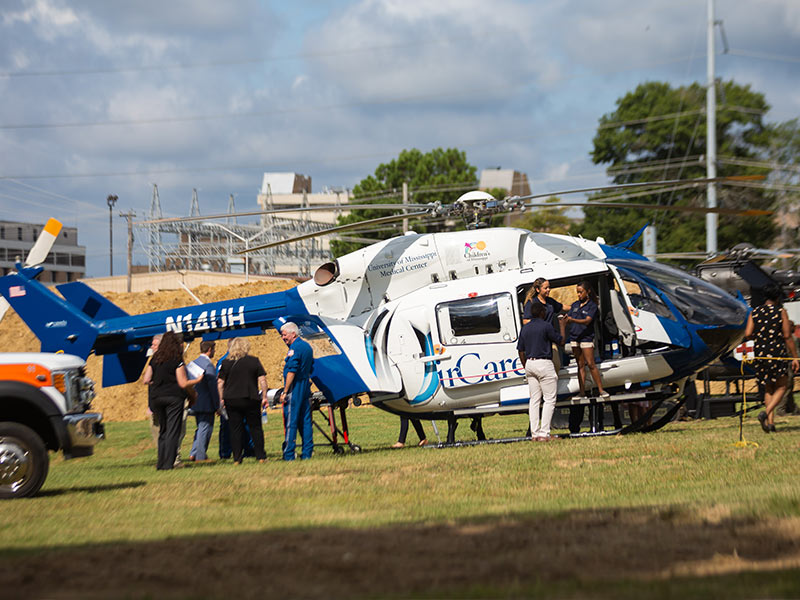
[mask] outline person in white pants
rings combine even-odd
[[[551,440],[550,429],[556,399],[558,376],[553,363],[552,348],[553,343],[560,345],[563,341],[566,323],[560,318],[560,334],[549,322],[544,320],[545,310],[544,304],[534,304],[531,310],[531,319],[521,330],[517,345],[520,360],[524,367],[530,392],[529,415],[532,441],[547,441]]]

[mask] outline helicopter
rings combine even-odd
[[[427,419],[446,419],[450,425],[447,442],[452,444],[458,419],[528,411],[529,394],[515,345],[522,325],[523,298],[537,277],[550,280],[553,296],[570,291],[579,281],[588,281],[598,293],[600,316],[595,322],[600,373],[611,398],[579,397],[576,365],[564,365],[559,372],[557,407],[587,404],[594,408],[626,402],[649,402],[650,408],[637,421],[610,431],[592,429],[577,436],[655,430],[670,420],[680,406],[683,387],[689,377],[736,346],[742,338],[749,306],[707,281],[650,260],[628,249],[636,237],[614,247],[606,242],[506,227],[480,227],[480,217],[528,207],[535,195],[497,200],[485,192],[471,191],[450,205],[391,205],[410,212],[370,222],[422,216],[457,215],[476,225],[463,231],[406,234],[378,242],[319,266],[311,279],[290,290],[132,316],[80,281],[57,285],[61,298],[36,280],[43,267],[17,264],[17,272],[0,277],[0,293],[39,338],[44,351],[103,355],[102,385],[111,386],[137,381],[145,365],[152,336],[168,330],[181,334],[186,341],[200,337],[211,340],[258,334],[292,320],[316,350],[312,379],[331,407],[366,393],[372,404],[394,414]],[[328,234],[355,227],[348,225],[328,229]],[[665,413],[653,423],[652,417],[659,408]],[[310,234],[283,241],[289,242],[320,234]],[[715,211],[742,214],[729,208]]]

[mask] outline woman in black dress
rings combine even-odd
[[[800,362],[797,358],[797,351],[786,311],[781,305],[782,291],[780,287],[772,285],[764,289],[765,302],[753,310],[748,318],[745,335],[754,340],[754,353],[757,358],[753,364],[757,379],[764,390],[765,411],[759,413],[758,418],[764,432],[775,432],[774,410],[784,395],[788,381],[788,374],[785,360],[764,360],[757,357],[766,357],[787,358],[787,353],[792,356],[791,367],[795,374],[800,368]]]
[[[183,343],[175,332],[165,332],[144,374],[144,382],[149,385],[149,407],[159,423],[157,470],[173,469],[180,439],[186,397],[195,398],[193,387],[201,378],[190,380],[186,372],[183,361]]]
[[[218,381],[221,403],[227,411],[230,428],[231,445],[234,463],[241,464],[243,453],[243,445],[244,423],[246,422],[252,439],[255,457],[261,462],[265,461],[264,437],[261,419],[261,408],[267,406],[267,392],[266,373],[258,358],[249,354],[250,344],[245,338],[236,338],[231,341],[227,357],[222,362],[218,376]]]

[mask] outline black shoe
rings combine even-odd
[[[774,424],[770,424],[768,427],[770,432],[775,433],[776,431],[775,425]]]
[[[767,418],[767,414],[763,411],[758,414],[758,419],[761,425],[762,429],[765,433],[769,433],[770,429],[766,422]]]

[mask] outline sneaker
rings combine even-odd
[[[572,397],[573,402],[575,402],[584,403],[588,401],[588,398],[584,395],[577,395]]]
[[[610,399],[611,395],[607,391],[603,391],[599,396],[605,400],[606,400]]]

